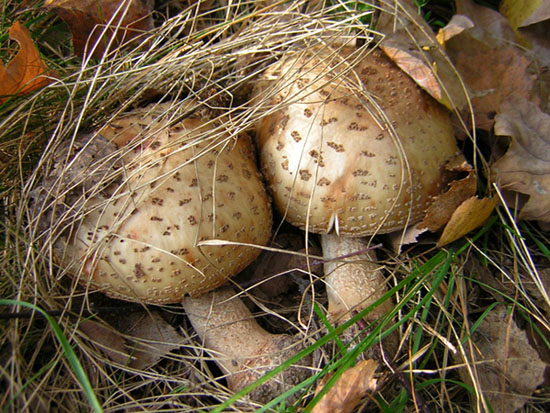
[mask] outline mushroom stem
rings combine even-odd
[[[376,259],[374,252],[370,250],[363,239],[342,237],[333,233],[321,236],[323,255],[325,259],[324,270],[329,305],[328,310],[330,320],[340,323],[348,319],[351,310],[361,311],[380,298],[387,291],[385,287],[385,279],[378,265],[372,262]],[[368,321],[377,320],[391,310],[391,302],[386,301],[365,316]]]
[[[204,348],[212,354],[223,372],[227,374],[227,383],[230,390],[236,392],[246,387],[283,362],[304,348],[298,338],[284,334],[272,334],[263,329],[256,321],[253,315],[230,287],[223,287],[196,298],[186,297],[183,302],[186,313],[197,333],[203,342]],[[312,355],[302,361],[303,365],[294,364],[250,393],[248,397],[258,402],[264,403],[285,392],[311,375]]]

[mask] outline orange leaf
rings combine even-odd
[[[44,87],[52,81],[49,77],[48,68],[40,56],[38,51],[33,42],[29,32],[22,24],[17,21],[11,26],[9,33],[10,38],[18,42],[20,46],[20,50],[7,66],[0,64],[0,103],[4,102],[8,96],[15,95],[22,95]]]
[[[92,56],[98,58],[102,56],[111,41],[110,50],[130,45],[142,35],[153,28],[153,21],[151,15],[151,2],[146,0],[46,0],[43,7],[56,13],[68,25],[73,37],[73,45],[75,54],[82,56],[91,52]],[[104,28],[110,21],[110,27]]]

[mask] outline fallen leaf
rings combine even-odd
[[[351,412],[368,392],[373,392],[376,388],[377,380],[373,377],[378,364],[372,360],[362,360],[353,367],[344,372],[341,376],[331,388],[312,409],[312,413],[344,413]],[[317,388],[317,393],[323,388],[328,378],[320,382]]]
[[[504,191],[512,191],[529,196],[529,200],[520,208],[519,219],[538,220],[543,222],[550,223],[550,115],[543,112],[533,103],[520,96],[514,95],[502,104],[501,110],[496,117],[495,134],[512,137],[510,146],[505,155],[494,163],[491,168],[491,179]]]
[[[466,178],[452,180],[449,184],[449,189],[445,192],[435,198],[427,210],[424,219],[418,228],[426,228],[433,232],[437,231],[447,224],[458,207],[466,200],[474,196],[477,188],[477,180],[472,168],[461,155],[450,163],[447,167],[447,172],[458,172],[467,173]]]
[[[26,94],[43,87],[52,82],[52,74],[42,59],[36,47],[33,42],[28,29],[17,21],[10,27],[9,34],[10,38],[14,40],[19,44],[20,48],[15,57],[5,67],[0,61],[0,103],[6,101],[9,96]]]
[[[412,6],[405,2],[397,1],[386,11],[381,13],[376,29],[385,35],[379,46],[391,60],[413,79],[416,83],[442,104],[451,110],[456,109],[460,110],[467,106],[467,95],[455,70],[427,23],[420,17]]]
[[[125,346],[125,341],[119,332],[115,330],[111,327],[95,321],[89,320],[85,320],[78,325],[78,329],[85,334],[92,343],[104,354],[111,360],[121,365],[125,365],[129,362],[130,357]]]
[[[509,21],[513,28],[523,27],[549,19],[550,19],[550,2],[546,0],[502,0],[499,6],[499,10]]]
[[[498,12],[490,8],[477,4],[472,0],[456,0],[456,13],[467,16],[475,25],[470,31],[471,35],[478,40],[490,46],[503,46],[509,43],[513,43],[516,39],[516,34],[506,18]]]
[[[450,243],[464,236],[475,229],[479,227],[488,219],[495,207],[497,202],[497,197],[487,198],[478,198],[474,196],[465,201],[456,208],[445,227],[439,240],[436,246],[441,247]]]
[[[125,47],[138,42],[141,36],[153,28],[153,22],[151,14],[152,8],[152,0],[46,0],[43,8],[56,14],[68,25],[73,37],[73,45],[75,54],[82,56],[90,54],[94,57],[98,58],[102,56],[107,48],[114,50],[118,47]],[[113,43],[109,45],[112,39]]]
[[[474,366],[477,379],[486,400],[494,412],[511,413],[521,408],[544,379],[545,364],[530,344],[524,331],[520,330],[508,314],[505,306],[498,306],[486,316],[472,336],[473,345],[465,347],[467,360],[459,360]],[[458,371],[464,381],[471,384],[472,380],[467,368],[462,368]],[[469,351],[475,347],[474,353]]]
[[[158,312],[154,311],[149,313],[141,312],[130,314],[125,317],[123,329],[128,336],[128,340],[132,359],[129,366],[138,369],[144,369],[155,364],[159,361],[171,351],[181,346],[184,339],[177,331],[177,330],[164,320]]]
[[[470,1],[462,0],[457,3],[457,10],[463,12],[475,24],[473,28],[465,30],[461,33],[449,39],[445,44],[446,50],[469,89],[475,116],[476,127],[490,131],[494,123],[494,117],[503,101],[512,94],[518,94],[534,101],[538,102],[535,88],[537,76],[530,72],[530,66],[533,62],[534,57],[512,44],[516,41],[516,35],[506,19],[496,11],[474,4]]]
[[[453,37],[463,32],[464,30],[474,28],[474,23],[466,16],[458,14],[455,14],[447,24],[447,25],[440,29],[436,36],[437,41],[445,48],[445,43]]]
[[[523,27],[518,29],[518,33],[522,38],[532,54],[536,57],[543,67],[550,67],[550,36],[547,35],[550,33],[550,19],[542,22]],[[548,89],[548,82],[546,82],[546,86]],[[548,70],[544,73],[548,74]]]
[[[110,321],[111,326],[90,320],[80,323],[79,328],[98,349],[114,362],[141,370],[151,366],[158,362],[171,351],[179,347],[184,339],[171,325],[164,320],[158,312],[132,311],[123,317],[119,317]]]

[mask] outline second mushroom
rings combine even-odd
[[[257,136],[262,168],[277,209],[288,222],[304,230],[322,234],[329,316],[335,322],[354,310],[360,311],[378,299],[387,291],[383,275],[372,262],[375,257],[359,237],[400,230],[421,220],[432,200],[446,188],[445,164],[458,153],[449,115],[445,109],[417,86],[413,81],[378,50],[338,45],[323,45],[289,53],[265,71],[255,90],[255,104],[266,111],[257,128]],[[391,309],[391,304],[387,301],[366,317],[371,321],[377,320]],[[363,253],[348,258],[359,250]]]

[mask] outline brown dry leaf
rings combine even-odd
[[[488,219],[495,207],[497,202],[497,197],[487,198],[478,198],[474,196],[461,203],[453,213],[444,229],[436,246],[441,247],[450,243],[462,237],[483,224]]]
[[[457,3],[458,10],[464,12],[469,19],[474,22],[475,26],[453,37],[445,43],[446,50],[470,90],[472,103],[474,108],[476,127],[487,130],[492,128],[495,115],[498,111],[502,102],[509,96],[515,93],[537,102],[535,87],[537,77],[528,70],[534,58],[511,43],[515,41],[515,33],[503,16],[490,9],[476,5],[469,1],[463,0]]]
[[[12,60],[5,67],[0,61],[0,103],[6,101],[8,96],[17,94],[18,95],[26,94],[43,87],[52,82],[51,78],[52,74],[40,56],[39,52],[34,44],[27,28],[17,21],[10,27],[9,34],[10,38],[16,41],[20,45],[20,50]]]
[[[139,41],[139,37],[153,28],[153,21],[151,16],[152,0],[46,0],[43,7],[47,10],[54,12],[68,25],[73,37],[73,45],[75,54],[82,56],[92,51],[92,56],[98,58],[102,56],[111,40],[114,36],[114,41],[109,50],[130,45],[133,40]],[[103,35],[105,25],[111,21],[110,26]]]
[[[538,353],[531,346],[524,331],[520,330],[507,313],[506,307],[499,306],[489,313],[472,336],[475,347],[474,355],[469,351],[471,347],[466,348],[468,360],[467,364],[474,365],[477,376],[477,380],[487,401],[495,412],[511,413],[522,407],[534,391],[544,380],[543,376],[546,364],[540,360]],[[466,383],[471,383],[471,378],[466,368],[459,369],[462,378]]]
[[[446,26],[440,29],[437,34],[436,38],[441,45],[445,48],[445,43],[453,37],[461,33],[465,30],[473,28],[474,24],[467,16],[456,14],[451,19]]]
[[[425,21],[419,16],[414,8],[405,2],[397,1],[392,9],[386,13],[382,13],[376,28],[386,36],[379,46],[387,55],[391,59],[421,87],[442,104],[451,110],[456,109],[460,110],[467,106],[467,95],[456,72],[441,46],[436,39],[431,29]]]
[[[183,337],[169,324],[164,320],[158,312],[133,311],[112,321],[113,327],[90,320],[84,322],[79,325],[79,329],[110,359],[117,363],[139,369],[144,369],[157,363],[171,351],[179,347],[183,341]]]
[[[418,228],[426,228],[433,232],[437,231],[449,222],[449,220],[459,206],[466,200],[474,196],[477,188],[477,180],[472,168],[462,156],[457,156],[447,167],[448,172],[462,172],[467,174],[466,178],[454,180],[449,183],[449,189],[442,194],[436,197],[428,209],[424,218]]]
[[[164,320],[158,312],[148,312],[150,313],[140,312],[130,314],[124,318],[124,325],[119,325],[120,329],[129,336],[129,345],[132,358],[129,366],[138,369],[144,369],[153,365],[173,350],[181,346],[184,339],[171,325]]]
[[[472,0],[457,0],[456,3],[457,14],[465,15],[474,23],[474,27],[470,31],[473,37],[486,44],[492,46],[503,46],[507,43],[513,43],[516,39],[516,34],[505,17],[498,12],[487,7],[477,4]]]
[[[111,360],[122,365],[126,365],[130,357],[125,346],[125,341],[119,332],[104,324],[90,320],[86,320],[78,325],[78,329],[86,335],[93,343],[99,349]]]
[[[373,360],[362,360],[353,367],[344,372],[332,387],[312,409],[312,413],[344,413],[351,412],[358,405],[362,398],[368,392],[373,392],[376,388],[377,380],[373,377],[378,364]],[[324,387],[326,380],[322,380],[317,387],[317,393]]]
[[[502,190],[511,191],[530,196],[526,203],[520,208],[519,219],[534,220],[550,223],[550,115],[543,112],[533,103],[520,96],[513,96],[502,104],[501,111],[496,117],[495,134],[512,138],[510,146],[506,154],[492,165],[491,172],[492,178]]]

